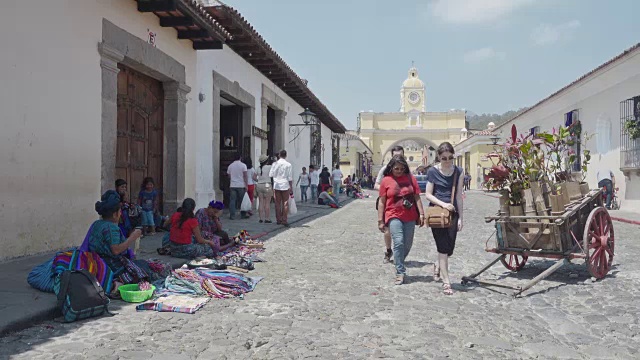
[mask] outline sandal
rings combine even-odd
[[[453,295],[453,291],[450,284],[448,283],[443,283],[443,293],[446,295]]]
[[[433,278],[435,282],[439,282],[441,280],[440,275],[440,271],[439,267],[435,264],[433,266]]]
[[[404,276],[405,275],[401,274],[396,275],[396,276],[394,284],[397,285],[402,285],[404,282]]]

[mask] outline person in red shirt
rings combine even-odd
[[[420,196],[420,190],[416,178],[410,174],[409,166],[403,156],[396,155],[391,160],[384,171],[384,176],[380,184],[378,204],[378,229],[384,233],[388,228],[393,242],[393,248],[394,264],[396,268],[396,274],[395,285],[402,285],[407,272],[403,262],[411,250],[416,224],[424,227],[424,211]]]
[[[194,211],[196,204],[194,200],[190,198],[186,198],[183,202],[180,211],[173,214],[170,219],[171,227],[169,236],[171,256],[181,258],[192,259],[198,257],[214,258],[216,254],[214,250],[215,246],[215,241],[207,240],[202,237],[199,224],[195,216]]]

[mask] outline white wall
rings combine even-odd
[[[263,84],[285,100],[284,144],[288,154],[288,161],[292,163],[294,178],[294,186],[303,166],[308,168],[310,161],[310,137],[309,128],[305,127],[297,139],[291,142],[296,135],[289,133],[289,124],[298,124],[302,122],[299,114],[305,110],[271,81],[226,45],[223,50],[207,51],[198,53],[198,87],[192,90],[195,97],[199,91],[205,94],[205,102],[197,104],[197,130],[195,134],[197,141],[196,201],[198,206],[204,206],[214,197],[213,178],[220,175],[214,172],[212,160],[213,118],[213,70],[233,82],[238,82],[241,88],[255,97],[255,125],[261,127],[262,118],[261,109],[262,88]],[[330,163],[331,153],[331,145],[330,130],[322,124],[322,134],[325,145],[325,157],[330,160],[325,163]],[[255,166],[262,152],[260,139],[256,139],[254,152],[252,158]],[[295,190],[296,199],[300,198],[299,186]]]
[[[564,126],[564,114],[575,109],[579,109],[579,118],[582,124],[583,132],[596,135],[587,143],[587,148],[591,150],[592,158],[586,180],[592,188],[597,187],[596,174],[599,169],[609,169],[614,172],[616,179],[616,184],[620,189],[619,197],[622,201],[622,208],[626,210],[640,210],[640,181],[636,175],[626,179],[620,170],[620,102],[629,98],[640,95],[640,50],[633,53],[584,80],[567,91],[545,102],[533,110],[526,113],[514,120],[519,133],[525,133],[534,126],[540,126],[542,131],[551,131],[552,127]],[[597,127],[598,121],[610,121],[610,132],[596,130],[603,130]],[[510,131],[511,122],[499,128],[505,137]],[[609,143],[608,149],[597,148],[598,140],[603,144]]]
[[[54,250],[81,243],[91,221],[97,218],[93,205],[100,198],[101,134],[101,77],[100,58],[97,47],[102,38],[102,18],[106,19],[146,41],[148,29],[157,33],[157,48],[186,66],[188,85],[195,88],[196,53],[189,40],[178,40],[175,29],[160,28],[158,18],[152,14],[144,14],[137,11],[136,2],[131,0],[93,0],[43,1],[3,0],[0,4],[0,43],[5,50],[0,57],[0,105],[2,121],[0,137],[0,181],[2,185],[0,213],[0,259],[8,258]],[[194,174],[195,168],[193,139],[195,110],[192,90],[187,105],[186,193],[192,195],[195,182]]]

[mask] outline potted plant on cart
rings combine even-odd
[[[582,143],[584,147],[582,151],[582,158],[580,170],[580,191],[583,196],[587,195],[590,190],[589,184],[585,181],[587,176],[588,166],[590,164],[591,156],[590,151],[587,147],[587,144],[594,134],[589,134],[586,132],[584,132]]]
[[[564,208],[569,202],[569,195],[567,189],[567,182],[570,177],[568,170],[568,163],[575,159],[575,154],[569,154],[570,145],[566,142],[570,132],[562,126],[557,129],[553,128],[552,133],[544,132],[537,135],[542,140],[545,146],[544,176],[542,176],[544,186],[550,190],[548,195],[549,199],[548,202],[551,207],[553,213],[558,214],[564,212]]]

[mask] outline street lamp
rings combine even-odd
[[[293,142],[301,133],[303,129],[311,124],[316,124],[317,121],[316,114],[311,111],[306,107],[302,113],[298,114],[301,118],[303,123],[299,124],[289,124],[289,133],[294,136],[292,140],[289,141],[289,143]]]
[[[307,108],[305,108],[305,109],[302,113],[298,114],[301,117],[304,124],[292,124],[289,126],[305,126],[309,124],[313,121],[316,116],[316,114],[311,111]]]

